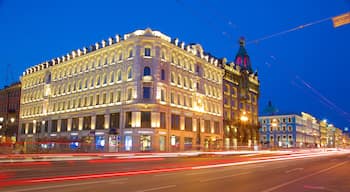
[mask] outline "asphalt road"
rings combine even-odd
[[[350,154],[337,155],[278,161],[264,162],[242,165],[234,165],[225,167],[205,168],[207,164],[214,164],[253,159],[255,157],[218,157],[184,158],[156,159],[152,161],[144,160],[133,162],[120,162],[116,163],[106,162],[62,162],[48,165],[24,167],[12,167],[2,168],[2,172],[14,173],[9,180],[3,180],[3,183],[28,178],[32,179],[45,177],[50,178],[55,175],[58,177],[65,175],[87,175],[91,173],[106,173],[106,169],[111,173],[116,171],[123,172],[128,172],[144,170],[159,170],[169,168],[178,168],[191,166],[195,166],[199,169],[157,172],[153,173],[129,175],[81,180],[74,180],[54,182],[43,182],[30,185],[14,185],[1,188],[0,191],[7,192],[42,192],[46,191],[55,192],[110,192],[149,192],[153,191],[157,192],[161,191],[174,192],[180,191],[185,192],[199,191],[204,192],[215,191],[226,192],[268,192],[272,191],[289,192],[316,191],[345,192],[350,192]]]

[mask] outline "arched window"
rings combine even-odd
[[[130,66],[127,71],[128,77],[128,79],[132,79],[132,70],[131,66]]]
[[[82,88],[82,81],[80,79],[79,84],[79,90],[83,89]]]
[[[182,86],[181,85],[181,75],[178,75],[178,82],[177,80],[178,85]]]
[[[183,85],[186,89],[187,87],[187,79],[188,78],[184,77]]]
[[[107,75],[105,73],[103,76],[103,84],[106,85],[107,83]]]
[[[165,70],[163,69],[161,69],[161,80],[165,80]]]
[[[132,58],[133,56],[133,50],[131,49],[129,49],[129,58]]]
[[[119,61],[122,61],[123,57],[123,56],[122,52],[119,52]]]
[[[94,77],[91,77],[90,82],[90,87],[94,87]]]
[[[113,70],[110,74],[110,83],[113,83],[114,81],[114,77],[115,79],[114,74],[114,73]]]
[[[86,78],[84,81],[84,88],[86,89],[88,86],[88,82]]]
[[[100,84],[100,78],[99,74],[96,78],[96,86],[99,86]]]
[[[192,89],[193,89],[193,81],[191,79],[189,83],[189,88]]]
[[[150,76],[151,74],[151,68],[147,66],[145,68],[144,66],[143,76]]]
[[[117,80],[118,82],[122,80],[121,71],[122,70],[118,70],[117,73]]]
[[[171,83],[175,83],[175,76],[173,72],[171,74]]]

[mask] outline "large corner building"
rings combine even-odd
[[[21,78],[22,86],[20,124],[19,134],[21,139],[27,145],[26,150],[35,150],[39,147],[50,148],[55,148],[54,144],[38,146],[33,143],[71,143],[65,146],[67,150],[76,150],[127,151],[178,151],[196,149],[215,149],[241,144],[251,145],[257,143],[258,137],[256,133],[259,87],[257,75],[252,72],[250,61],[242,42],[235,63],[227,63],[226,59],[218,59],[206,53],[199,44],[185,44],[177,39],[173,39],[157,31],[146,29],[127,34],[122,37],[117,35],[87,48],[75,50],[64,56],[31,67],[26,70]],[[247,121],[239,121],[239,117],[245,117]],[[228,110],[232,119],[226,115]],[[226,108],[229,100],[230,107]]]
[[[234,149],[242,147],[246,147],[257,146],[259,141],[259,132],[258,109],[258,100],[260,92],[260,85],[257,72],[253,72],[250,58],[245,48],[245,44],[244,39],[240,39],[240,46],[234,62],[223,65],[222,66],[225,72],[223,79],[223,102],[224,146],[229,149]]]

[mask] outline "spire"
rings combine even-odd
[[[235,60],[235,64],[239,65],[240,66],[242,70],[247,70],[251,73],[253,73],[253,72],[249,56],[245,48],[245,41],[244,37],[241,37],[239,41],[239,45],[240,45],[238,52],[236,55]]]
[[[263,111],[264,115],[276,115],[278,113],[278,109],[275,107],[273,105],[271,101],[272,100],[270,100],[267,105]]]

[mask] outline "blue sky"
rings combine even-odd
[[[2,67],[0,74],[0,87],[18,79],[23,71],[28,67],[64,54],[71,51],[100,41],[116,34],[123,34],[149,27],[155,30],[159,30],[173,38],[177,37],[187,43],[195,42],[202,44],[205,50],[219,58],[225,57],[232,61],[238,49],[237,41],[242,35],[249,41],[317,20],[341,14],[350,10],[350,0],[341,0],[337,1],[327,0],[310,1],[300,0],[289,1],[267,0],[226,1],[222,0],[211,1],[207,0],[131,1],[115,1],[101,0],[97,1],[81,0],[72,1],[68,0],[36,0],[30,1],[8,0],[0,0],[0,63]],[[319,119],[326,118],[337,126],[342,128],[350,125],[350,104],[348,97],[350,86],[349,76],[350,66],[350,25],[333,28],[331,20],[310,27],[263,41],[247,45],[247,49],[252,59],[253,69],[258,70],[261,83],[260,109],[264,108],[268,100],[272,100],[281,113],[308,111]]]

